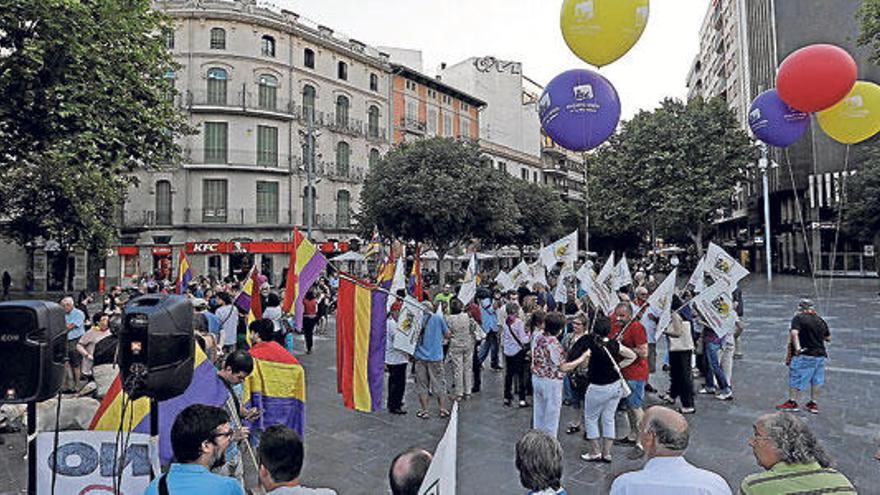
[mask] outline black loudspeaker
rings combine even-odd
[[[67,343],[64,311],[62,307],[52,302],[38,301],[11,301],[0,303],[0,368],[0,403],[24,403],[42,401],[54,397],[62,386]]]
[[[124,307],[119,338],[119,364],[123,387],[132,399],[145,396],[158,400],[166,400],[182,394],[191,383],[194,361],[193,318],[193,306],[185,296],[147,295],[132,300]]]

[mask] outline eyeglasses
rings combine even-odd
[[[215,433],[211,436],[214,438],[227,437],[231,437],[234,433],[235,432],[231,429],[227,431],[220,433]]]

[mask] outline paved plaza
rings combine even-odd
[[[880,307],[876,280],[836,280],[828,297],[828,280],[820,280],[819,310],[831,327],[834,341],[829,347],[828,380],[818,417],[798,412],[810,425],[861,493],[880,493],[880,466],[872,457],[880,430],[879,401],[874,392],[880,381]],[[812,294],[813,286],[808,278],[778,277],[769,288],[765,280],[752,276],[744,284],[746,319],[745,358],[734,364],[735,401],[725,403],[699,395],[696,415],[688,416],[692,434],[687,458],[694,464],[719,472],[735,489],[745,475],[759,470],[746,443],[754,419],[785,398],[786,372],[783,362],[786,329],[799,297]],[[303,484],[335,488],[340,494],[387,494],[387,469],[393,456],[409,445],[433,450],[447,423],[437,417],[435,405],[430,420],[416,418],[417,401],[411,381],[408,385],[407,400],[409,416],[395,416],[383,411],[370,415],[346,410],[335,390],[335,348],[331,329],[327,336],[318,336],[314,354],[299,356],[307,371],[306,461]],[[483,392],[460,407],[458,494],[523,493],[513,461],[515,441],[530,427],[531,409],[505,408],[501,400],[502,374],[488,370],[483,372]],[[565,485],[570,494],[603,494],[618,474],[641,467],[643,461],[627,461],[624,447],[615,447],[613,465],[587,464],[578,458],[586,443],[578,436],[559,433],[566,454]],[[22,460],[24,435],[7,435],[0,459],[0,493],[20,493],[26,482],[26,463]],[[666,377],[661,372],[651,379],[660,390],[665,387]],[[563,426],[576,415],[574,409],[563,409]],[[619,414],[617,427],[625,434],[626,420]]]

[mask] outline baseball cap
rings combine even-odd
[[[812,300],[807,298],[804,298],[800,300],[798,304],[798,308],[802,310],[807,310],[812,309],[814,308],[814,304]]]

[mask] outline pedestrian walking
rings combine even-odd
[[[827,358],[826,343],[831,341],[831,335],[827,323],[817,313],[811,300],[804,299],[799,302],[798,312],[791,321],[788,343],[787,356],[787,364],[789,368],[789,397],[787,401],[777,406],[778,410],[794,412],[799,410],[798,402],[800,394],[810,388],[810,400],[805,407],[811,413],[818,414],[819,410],[817,403],[821,387],[824,383],[825,367],[825,362]]]
[[[691,363],[695,346],[693,341],[692,322],[687,320],[681,315],[683,302],[679,296],[674,295],[671,306],[672,310],[672,315],[670,324],[664,332],[668,343],[669,355],[670,386],[668,394],[661,395],[660,398],[669,404],[674,404],[677,399],[681,401],[681,407],[679,411],[683,414],[691,414],[695,413],[694,402],[693,376]]]
[[[4,270],[2,277],[2,299],[5,300],[9,299],[9,291],[12,284],[12,280],[11,276],[8,271]]]
[[[303,332],[305,340],[306,351],[307,355],[312,353],[313,345],[313,339],[314,331],[318,321],[318,306],[317,299],[313,291],[309,290],[306,294],[303,303]]]

